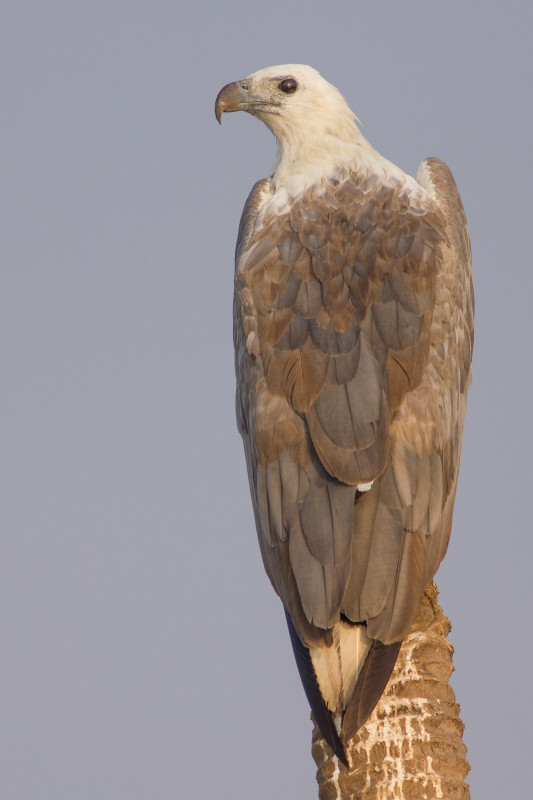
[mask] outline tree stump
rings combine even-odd
[[[313,735],[312,753],[318,768],[319,800],[469,800],[470,794],[465,779],[470,769],[462,737],[464,726],[459,717],[460,710],[449,682],[453,669],[452,662],[453,648],[447,638],[451,626],[438,603],[438,588],[433,583],[426,591],[409,635],[402,645],[394,671],[384,693],[370,717],[346,747],[350,768],[346,768],[331,751],[316,725]]]

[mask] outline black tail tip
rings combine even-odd
[[[339,738],[339,747],[334,750],[335,754],[341,762],[346,768],[349,768],[349,764],[344,746],[343,747],[342,743]]]
[[[338,733],[331,716],[331,725],[321,725],[314,713],[312,718],[315,723],[317,729],[314,736],[314,741],[322,738],[327,744],[332,752],[347,769],[349,765],[346,749],[341,738]]]
[[[332,714],[327,707],[321,694],[317,679],[308,649],[299,638],[289,613],[286,610],[286,617],[293,650],[301,680],[316,723],[322,735],[340,761],[347,767],[349,766],[344,746],[337,731]]]

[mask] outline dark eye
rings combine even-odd
[[[297,81],[293,78],[286,78],[279,83],[278,88],[285,93],[290,94],[294,93],[297,89],[298,85]]]

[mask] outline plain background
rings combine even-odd
[[[531,2],[312,2],[164,2],[156,0],[69,2],[3,0],[0,11],[1,493],[0,604],[0,795],[3,800],[131,800],[183,798],[307,800],[316,796],[309,710],[296,671],[281,607],[263,572],[251,512],[242,449],[235,426],[232,327],[233,250],[241,208],[254,181],[267,174],[274,157],[274,139],[258,121],[244,114],[227,115],[220,130],[213,117],[214,98],[223,84],[275,63],[310,63],[342,91],[374,146],[412,175],[423,157],[437,155],[451,166],[462,194],[471,230],[477,302],[475,361],[451,547],[437,579],[456,650],[453,683],[466,727],[472,797],[487,800],[530,795],[531,745],[532,480],[531,231],[533,8]]]

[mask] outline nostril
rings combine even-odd
[[[240,84],[241,89],[245,91],[248,91],[250,87],[251,86],[247,83],[244,82]]]

